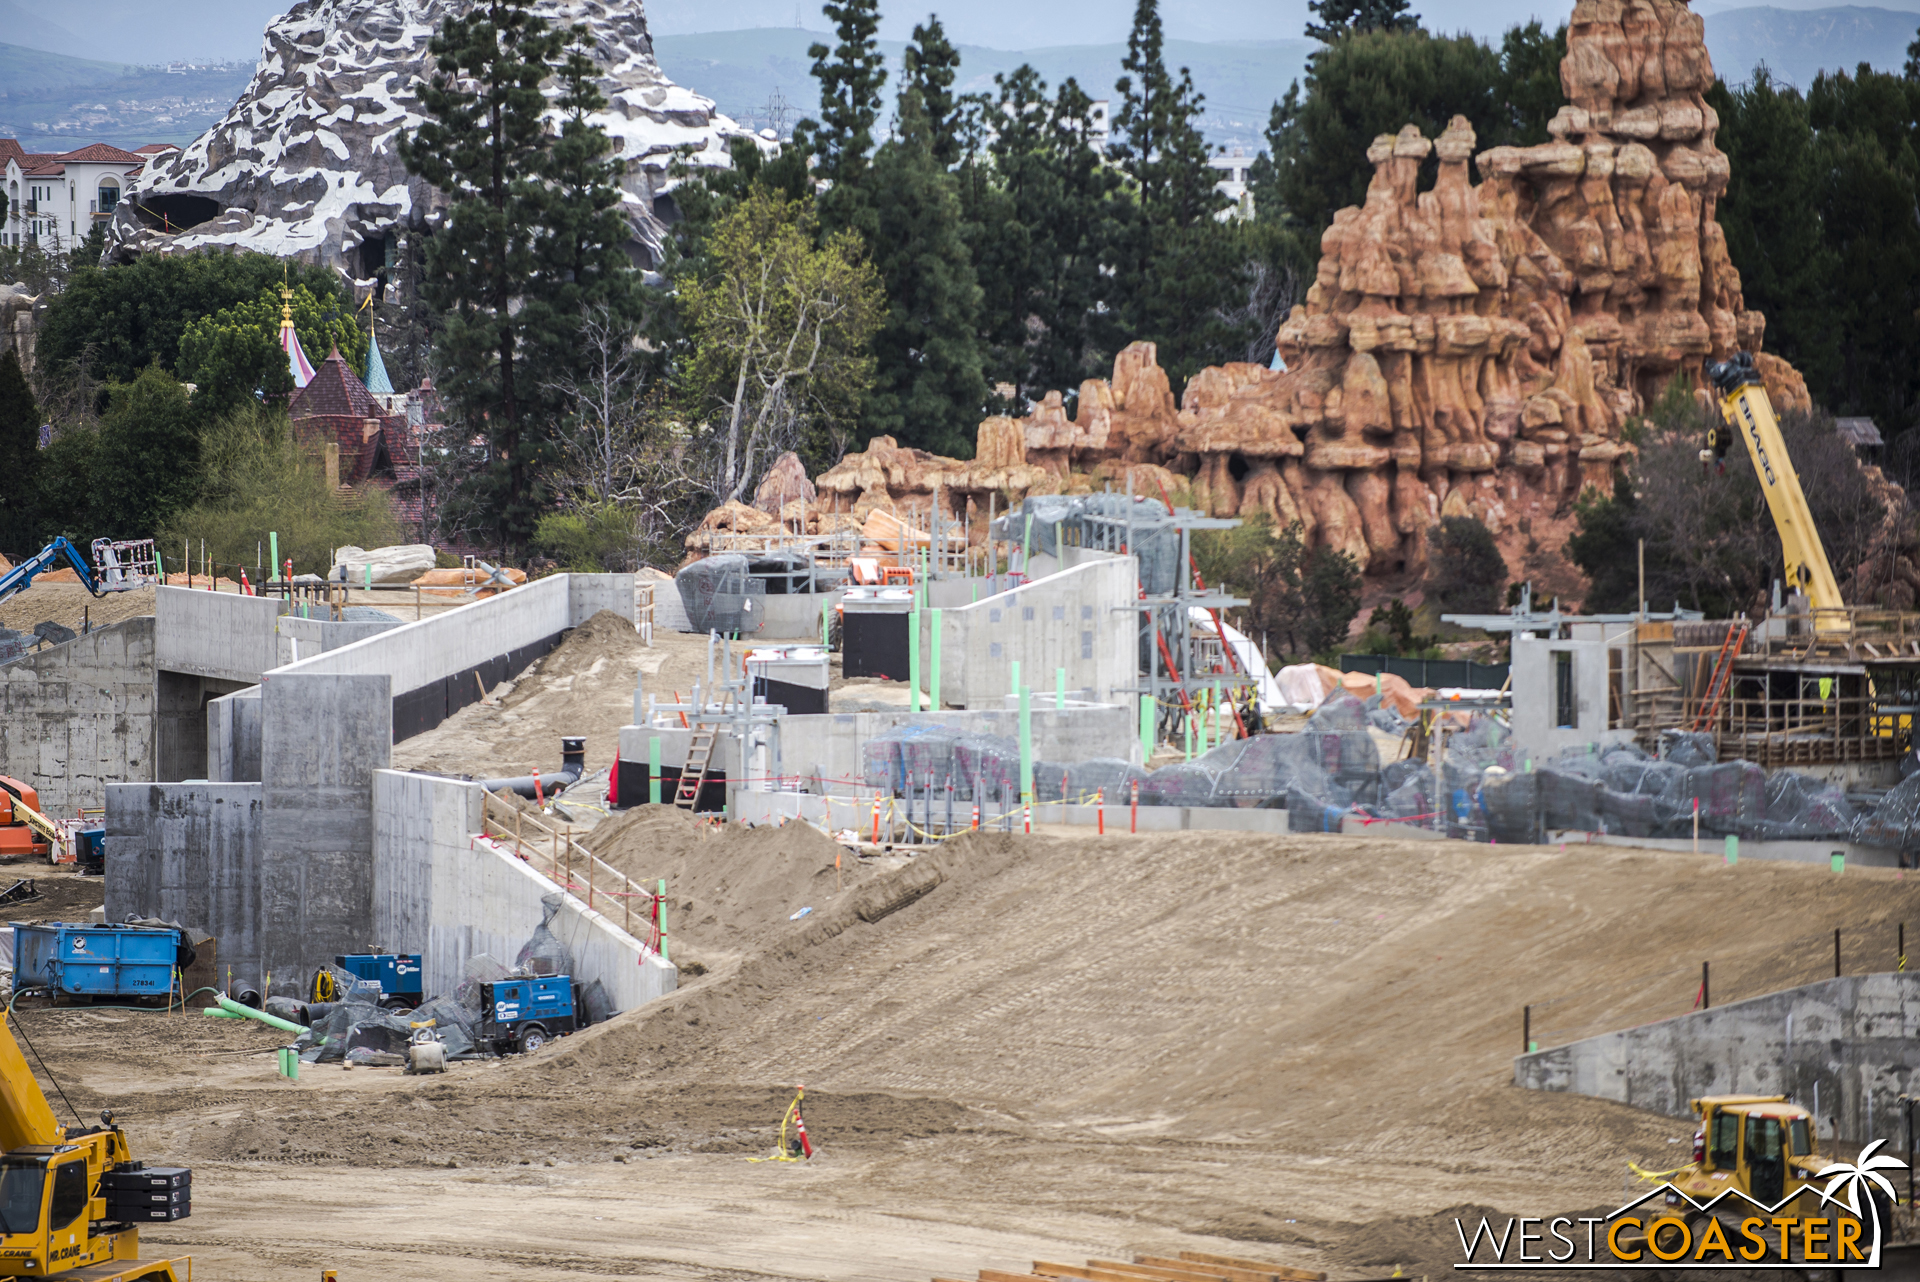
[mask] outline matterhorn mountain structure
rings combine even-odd
[[[446,18],[472,7],[476,0],[303,0],[266,28],[262,58],[247,89],[219,123],[183,151],[159,158],[144,172],[136,200],[123,203],[109,230],[110,256],[124,260],[146,253],[226,246],[329,263],[360,278],[381,274],[409,230],[429,225],[446,199],[428,184],[408,174],[398,152],[399,139],[425,119],[414,87],[431,72],[430,40]],[[539,0],[534,11],[556,26],[585,26],[608,108],[594,120],[612,137],[627,168],[623,186],[636,257],[658,262],[671,163],[681,154],[693,165],[727,166],[727,139],[747,132],[716,110],[713,102],[667,79],[656,62],[639,1]]]

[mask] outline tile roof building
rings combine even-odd
[[[427,542],[426,518],[432,487],[420,467],[422,444],[439,416],[440,404],[430,382],[404,394],[376,398],[335,349],[319,366],[308,385],[294,393],[288,406],[296,441],[324,458],[330,484],[343,490],[362,491],[371,485],[387,492],[404,536]]]
[[[60,153],[28,153],[16,139],[0,139],[0,189],[7,197],[7,214],[0,226],[0,242],[11,248],[34,243],[51,253],[68,248],[86,238],[94,225],[109,221],[120,202],[136,189],[138,180],[150,160],[163,159],[180,149],[169,144],[150,144],[133,153],[103,142]]]

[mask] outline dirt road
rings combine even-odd
[[[1891,968],[1894,922],[1920,918],[1920,889],[1898,874],[1585,847],[1554,849],[1198,833],[1159,838],[970,836],[922,857],[863,861],[805,829],[715,832],[668,812],[639,812],[594,834],[603,855],[637,875],[668,877],[674,958],[688,969],[682,992],[524,1059],[469,1066],[424,1082],[387,1070],[308,1068],[298,1084],[272,1077],[271,1031],[129,1012],[30,1011],[21,1020],[80,1114],[113,1106],[145,1154],[197,1165],[195,1216],[165,1236],[207,1248],[208,1277],[308,1278],[319,1264],[404,1259],[452,1279],[553,1275],[855,1277],[910,1282],[1045,1259],[1214,1249],[1327,1268],[1336,1278],[1441,1272],[1450,1262],[1448,1208],[1471,1204],[1533,1214],[1613,1204],[1629,1159],[1666,1167],[1688,1139],[1688,1124],[1584,1098],[1523,1092],[1509,1085],[1523,1004],[1537,1004],[1536,1034],[1621,1026],[1688,1010],[1702,957],[1714,959],[1717,1003],[1830,974],[1830,930],[1844,929],[1856,970]],[[792,1084],[803,1080],[821,1160],[805,1167],[747,1162],[770,1151]]]

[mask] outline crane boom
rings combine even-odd
[[[1728,361],[1708,364],[1707,373],[1720,397],[1720,410],[1727,425],[1745,444],[1781,540],[1787,581],[1806,596],[1815,614],[1815,630],[1826,631],[1846,628],[1844,601],[1764,387],[1749,352],[1740,352]]]

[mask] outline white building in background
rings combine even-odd
[[[1234,208],[1222,211],[1215,216],[1223,221],[1230,218],[1251,218],[1253,214],[1253,202],[1249,188],[1251,167],[1255,158],[1244,154],[1242,149],[1236,146],[1231,153],[1211,156],[1208,162],[1216,175],[1214,189],[1233,201]]]
[[[86,238],[95,224],[109,221],[120,201],[136,190],[138,179],[149,158],[179,150],[171,144],[150,144],[132,152],[102,142],[59,154],[28,154],[15,139],[0,139],[0,188],[7,196],[6,219],[0,226],[0,242],[11,248],[35,243],[48,253],[68,249]]]

